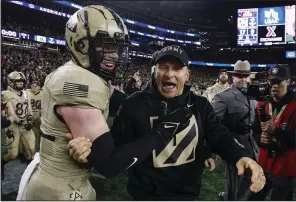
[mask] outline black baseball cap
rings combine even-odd
[[[290,70],[288,65],[277,65],[275,66],[270,68],[268,72],[268,78],[271,80],[275,79],[278,80],[282,80],[280,81],[286,80],[291,78],[291,75]]]
[[[155,61],[155,65],[162,57],[172,56],[178,59],[182,64],[183,62],[184,66],[189,66],[189,62],[187,53],[180,47],[176,45],[170,45],[172,46],[167,46],[163,48],[158,52],[157,57]]]

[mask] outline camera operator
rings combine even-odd
[[[216,115],[228,129],[232,134],[238,143],[244,146],[251,154],[252,158],[257,159],[259,149],[253,137],[251,126],[255,119],[255,113],[256,101],[250,99],[246,94],[248,86],[250,82],[251,66],[249,62],[238,60],[234,66],[234,71],[229,71],[232,75],[233,83],[232,87],[227,89],[222,92],[215,95],[212,101],[212,105],[216,113]],[[220,193],[219,197],[223,200],[247,200],[250,195],[249,184],[251,183],[250,179],[247,175],[241,176],[237,176],[237,168],[229,164],[226,164],[227,192],[229,193]]]
[[[288,87],[290,83],[291,74],[288,66],[284,65],[277,65],[277,66],[270,68],[268,72],[268,81],[270,88],[271,99],[264,102],[262,101],[257,104],[256,124],[254,127],[254,133],[260,134],[260,150],[259,163],[264,170],[267,179],[265,187],[259,192],[252,196],[252,200],[264,200],[271,189],[271,200],[289,200],[288,198],[292,191],[293,177],[295,180],[296,174],[296,150],[295,148],[296,142],[295,138],[296,134],[295,124],[296,120],[296,93],[290,89]]]

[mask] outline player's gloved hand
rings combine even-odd
[[[6,136],[10,139],[14,136],[13,133],[13,131],[8,129],[6,132]]]
[[[20,126],[23,125],[24,121],[25,120],[19,120],[15,122],[17,123],[16,124]]]
[[[165,114],[164,115],[159,117],[160,118],[156,121],[156,125],[153,130],[154,131],[165,139],[165,140],[170,139],[175,135],[182,131],[183,130],[189,125],[192,114],[189,108],[188,107],[184,107],[176,110],[174,112]]]
[[[33,128],[33,124],[32,123],[28,123],[24,125],[25,129],[28,131],[29,131]]]

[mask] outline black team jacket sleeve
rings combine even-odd
[[[229,163],[235,165],[238,161],[240,158],[245,157],[252,157],[251,156],[247,149],[243,148],[234,138],[225,126],[222,125],[216,116],[214,111],[211,105],[206,99],[207,98],[203,98],[199,100],[203,103],[200,103],[201,106],[204,106],[204,113],[205,117],[204,130],[205,138],[211,149],[214,153],[216,153]]]
[[[112,137],[112,131],[108,132],[95,139],[92,145],[92,150],[88,158],[89,162],[99,173],[108,178],[113,177],[123,172],[132,166],[140,163],[147,158],[147,157],[157,146],[162,140],[162,137],[154,131],[149,131],[139,139],[132,141],[132,140],[123,145],[116,147]],[[122,120],[124,124],[121,125],[121,127],[127,127],[122,129],[129,134],[125,128],[129,128],[129,121],[126,117],[126,113],[124,109],[120,107],[118,113],[117,119]]]

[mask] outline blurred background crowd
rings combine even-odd
[[[196,18],[183,19],[178,21],[174,20],[167,21],[163,17],[170,14],[155,15],[155,10],[151,9],[154,5],[163,8],[173,6],[171,2],[164,2],[160,4],[152,3],[151,8],[147,8],[142,12],[131,12],[131,6],[118,2],[105,2],[102,3],[117,11],[122,17],[137,20],[141,22],[184,32],[200,34],[199,42],[201,42],[201,46],[182,44],[192,61],[214,63],[230,63],[234,64],[238,59],[243,60],[247,60],[252,64],[283,64],[290,63],[293,67],[292,60],[287,60],[284,56],[286,47],[267,47],[245,48],[234,47],[233,44],[235,40],[233,36],[234,26],[234,19],[228,12],[222,11],[220,18],[209,15],[205,13],[199,14],[205,17],[208,21],[203,20],[199,21],[200,26],[192,26],[197,22]],[[37,43],[36,41],[18,40],[4,37],[2,45],[1,64],[2,90],[7,88],[7,74],[14,70],[22,71],[25,75],[29,84],[34,80],[39,80],[42,84],[46,75],[70,59],[70,55],[64,46],[57,46],[47,43]],[[38,34],[42,36],[53,37],[59,39],[63,39],[64,35],[64,26],[68,18],[47,13],[3,1],[2,14],[2,29],[29,34]],[[126,74],[124,69],[119,69],[118,74],[119,79],[114,84],[123,91],[130,78],[138,71],[141,82],[138,82],[139,89],[150,78],[151,66],[147,57],[131,57],[131,64]],[[212,65],[204,66],[190,65],[191,75],[189,84],[193,86],[199,94],[208,87],[215,84],[220,67],[216,67]],[[131,39],[140,42],[139,45],[133,46],[130,50],[145,54],[151,54],[162,47],[174,43],[169,41],[159,41],[131,33]],[[44,1],[31,0],[25,2],[29,3],[65,13],[72,13],[77,9],[71,7]],[[182,36],[171,33],[166,33],[162,32],[158,33],[150,29],[137,26],[127,23],[128,28],[146,33],[175,38],[182,40],[198,40],[189,36]],[[194,3],[177,3],[179,8],[189,12]],[[268,70],[266,67],[252,69],[256,72]],[[139,9],[143,9],[140,2],[133,5]],[[154,13],[149,19],[147,15]],[[213,5],[203,4],[207,7]],[[294,73],[296,68],[291,68]],[[215,7],[211,9],[219,9]]]
[[[51,72],[66,62],[70,60],[70,55],[66,52],[62,53],[57,51],[44,50],[36,49],[31,49],[6,45],[2,45],[1,65],[2,65],[1,71],[2,90],[7,89],[7,75],[14,70],[23,72],[27,79],[27,88],[33,81],[37,80],[43,84],[46,76]],[[124,90],[124,88],[127,84],[130,78],[132,78],[136,72],[139,72],[139,77],[141,81],[138,87],[141,89],[141,86],[145,84],[149,79],[151,75],[151,65],[149,64],[149,60],[138,59],[134,59],[129,66],[127,72],[125,68],[119,68],[117,74],[119,78],[114,85],[118,86],[120,90]],[[195,87],[199,88],[204,89],[214,84],[217,78],[217,71],[210,70],[206,68],[195,68],[190,68],[191,72],[191,78],[189,84]]]

